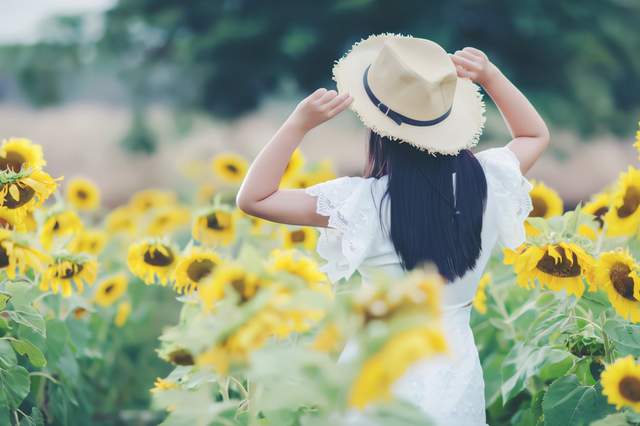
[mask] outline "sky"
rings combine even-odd
[[[100,12],[113,4],[116,0],[0,0],[0,43],[19,42],[29,42],[37,40],[39,32],[39,27],[46,18],[59,14],[69,14],[91,12]]]

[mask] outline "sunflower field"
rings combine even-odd
[[[428,267],[415,270],[399,283],[379,276],[368,287],[361,286],[359,277],[331,286],[323,272],[315,248],[319,233],[311,228],[278,225],[247,216],[235,207],[235,193],[248,168],[248,160],[237,153],[218,153],[205,167],[185,166],[193,191],[150,189],[133,194],[126,204],[109,210],[102,206],[99,189],[89,178],[49,176],[42,147],[26,139],[4,139],[0,153],[0,425],[298,425],[311,426],[348,424],[429,425],[429,419],[413,405],[392,399],[392,385],[415,361],[448,354],[447,342],[441,331],[440,276]],[[536,181],[531,193],[534,208],[526,224],[527,242],[515,250],[495,251],[475,297],[472,324],[484,371],[489,425],[611,426],[640,424],[640,256],[640,170],[630,167],[606,189],[567,213],[556,191]],[[287,168],[281,185],[300,189],[335,177],[330,161],[310,163],[296,150]],[[352,357],[338,359],[346,343],[355,342],[360,350]],[[640,130],[635,144],[640,150]]]

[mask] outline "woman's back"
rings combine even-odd
[[[328,262],[322,268],[333,282],[350,277],[357,269],[365,282],[374,274],[383,273],[391,277],[398,277],[405,273],[400,256],[397,252],[388,231],[390,227],[390,200],[385,196],[388,186],[388,176],[376,178],[344,177],[308,188],[307,193],[317,197],[317,214],[329,217],[329,227],[321,229],[321,236],[318,243],[318,253]],[[478,282],[495,245],[499,242],[512,249],[523,242],[525,237],[522,222],[532,208],[528,193],[531,186],[521,174],[518,161],[508,147],[485,150],[477,155],[487,180],[487,199],[482,222],[481,249],[474,266],[461,277],[449,282],[443,290],[443,307],[467,304],[473,299]],[[427,233],[423,238],[428,238],[429,223],[425,223]]]

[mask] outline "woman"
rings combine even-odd
[[[373,272],[381,271],[397,277],[424,263],[434,263],[447,282],[443,289],[444,331],[453,356],[427,360],[411,367],[394,386],[394,394],[419,406],[439,425],[485,425],[484,386],[478,355],[469,324],[470,307],[480,278],[494,247],[499,244],[516,249],[525,239],[523,223],[531,209],[530,185],[522,175],[535,163],[550,142],[546,124],[525,97],[480,50],[468,47],[450,56],[437,44],[423,39],[385,34],[371,37],[355,45],[333,68],[338,91],[319,89],[303,100],[254,161],[237,197],[238,206],[247,213],[276,222],[322,227],[317,251],[328,263],[322,267],[332,281],[348,278],[357,270],[366,282]],[[364,177],[344,177],[302,190],[279,189],[280,180],[291,155],[308,131],[341,113],[350,106],[370,130],[368,160]],[[473,154],[468,149],[476,144],[484,123],[484,107],[476,83],[482,86],[497,105],[513,138],[506,146]],[[342,357],[349,357],[358,349],[347,346]]]

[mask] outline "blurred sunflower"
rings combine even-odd
[[[287,182],[299,173],[303,169],[305,162],[304,157],[299,148],[298,148],[293,151],[289,161],[286,166],[282,176],[282,182]]]
[[[176,205],[177,206],[159,208],[151,212],[146,229],[146,235],[157,236],[164,236],[172,234],[185,225],[189,224],[191,217],[189,210],[184,207]]]
[[[639,129],[636,132],[635,137],[635,141],[633,145],[640,154],[640,122],[638,122]]]
[[[100,229],[83,229],[78,231],[74,239],[69,243],[69,251],[76,253],[84,253],[96,256],[101,253],[108,241],[108,234]]]
[[[329,323],[318,332],[311,344],[311,348],[316,351],[334,353],[339,351],[342,349],[344,341],[342,334],[337,326],[333,323]]]
[[[139,213],[127,206],[121,206],[111,211],[107,217],[105,225],[107,232],[114,234],[124,233],[132,236],[136,234],[137,230],[137,222]]]
[[[100,205],[100,191],[94,182],[84,178],[77,177],[70,180],[66,189],[66,199],[72,207],[80,211],[95,211]]]
[[[176,194],[174,192],[155,189],[150,189],[137,192],[130,198],[128,205],[132,210],[138,213],[146,213],[152,209],[169,206],[173,206],[177,200]]]
[[[607,226],[607,235],[614,237],[621,236],[630,236],[636,233],[640,224],[640,170],[634,168],[629,166],[628,170],[620,175],[617,183],[617,187],[611,198],[611,208],[604,215],[603,219]]]
[[[406,372],[409,367],[423,359],[440,354],[446,353],[447,347],[445,339],[441,332],[431,327],[420,327],[401,332],[389,339],[379,351],[365,361],[350,390],[348,405],[361,410],[373,403],[390,400],[392,396],[391,391],[393,383]]]
[[[235,239],[237,214],[227,209],[214,207],[204,210],[197,214],[192,227],[192,235],[195,240],[205,244],[216,244],[229,245]]]
[[[530,193],[533,208],[528,217],[538,217],[547,219],[556,216],[562,215],[563,211],[563,203],[558,193],[541,182],[532,181],[533,186]],[[538,235],[540,231],[528,222],[525,222],[525,228],[528,236],[534,236]]]
[[[18,217],[10,210],[4,207],[0,207],[0,229],[15,230],[26,230],[25,220],[20,221]]]
[[[5,207],[14,213],[20,221],[27,213],[41,206],[48,197],[55,192],[57,185],[56,180],[46,173],[40,170],[26,169],[16,172],[10,170],[4,171],[0,171],[0,207]]]
[[[178,260],[177,251],[174,246],[164,239],[160,239],[148,238],[133,244],[129,248],[127,262],[130,270],[134,275],[142,280],[145,284],[150,285],[157,281],[160,285],[167,286]]]
[[[20,138],[10,138],[3,141],[0,147],[0,170],[18,172],[24,169],[36,170],[42,168],[46,163],[43,157],[42,149],[40,145],[34,144],[28,139]]]
[[[267,263],[267,269],[273,273],[284,272],[295,276],[301,279],[312,289],[316,290],[332,296],[331,287],[325,274],[321,272],[317,263],[312,258],[301,255],[293,250],[279,250],[277,249],[272,251]]]
[[[487,311],[487,301],[486,290],[487,285],[491,282],[492,278],[491,274],[492,273],[488,272],[483,274],[478,284],[478,287],[476,291],[476,294],[473,300],[473,307],[481,314],[485,314]]]
[[[84,284],[93,285],[97,276],[98,265],[96,260],[87,256],[81,255],[74,255],[65,253],[53,256],[51,261],[41,280],[40,287],[40,291],[52,291],[56,294],[60,291],[64,297],[70,297],[72,293],[72,283],[76,286],[78,293],[84,292]]]
[[[111,306],[114,303],[126,293],[128,285],[128,280],[126,275],[121,273],[104,279],[97,287],[94,297],[95,303],[103,307]]]
[[[198,289],[200,284],[215,271],[216,267],[222,263],[221,259],[215,252],[197,247],[193,247],[182,255],[176,266],[173,274],[174,288],[180,294],[185,293],[189,294]]]
[[[74,318],[78,320],[85,318],[88,314],[89,312],[86,308],[82,307],[78,307],[73,310],[73,312]]]
[[[132,308],[130,301],[124,301],[118,305],[115,317],[114,318],[114,324],[118,327],[123,327],[126,323],[130,315]]]
[[[207,205],[211,204],[217,192],[218,188],[214,185],[208,182],[201,185],[198,189],[196,195],[196,201],[198,205]]]
[[[317,241],[317,231],[310,227],[304,227],[290,228],[286,226],[281,226],[281,236],[284,249],[292,249],[294,248],[312,251],[315,249]]]
[[[213,158],[211,163],[214,174],[219,178],[225,182],[235,184],[241,183],[247,172],[249,165],[245,158],[235,153],[222,153],[217,155]]]
[[[537,246],[526,244],[515,250],[504,249],[504,264],[513,265],[517,278],[516,283],[525,288],[534,288],[536,279],[542,285],[554,291],[560,291],[564,289],[567,293],[579,297],[583,295],[585,288],[583,277],[590,286],[590,290],[595,290],[592,286],[594,281],[593,276],[595,260],[579,246],[575,244],[566,242]]]
[[[154,383],[154,387],[149,391],[152,393],[158,393],[164,391],[178,388],[178,384],[175,382],[165,379],[164,379],[157,377]]]
[[[285,186],[291,188],[302,189],[336,178],[336,175],[330,161],[323,161],[311,171],[303,171],[296,174],[288,180]]]
[[[638,265],[628,251],[617,250],[601,254],[598,261],[595,272],[595,277],[599,288],[605,290],[611,303],[618,315],[628,320],[636,323],[640,321],[640,278],[638,275]]]
[[[18,241],[10,231],[2,229],[0,232],[0,268],[6,272],[8,278],[13,280],[18,275],[23,276],[30,270],[40,273],[48,263],[49,257],[45,254],[29,246],[26,242]]]
[[[246,271],[242,266],[234,263],[225,263],[217,266],[212,276],[207,282],[200,285],[199,296],[206,311],[212,311],[216,303],[222,299],[232,290],[238,297],[240,303],[244,303],[251,299],[256,293],[259,285],[258,277],[254,274]]]
[[[618,359],[612,364],[607,366],[601,376],[601,381],[603,388],[602,394],[607,396],[609,403],[616,406],[618,410],[625,406],[631,408],[637,412],[640,412],[640,365],[637,364],[632,355]]]
[[[69,210],[54,210],[48,214],[40,230],[40,242],[45,250],[51,250],[57,239],[64,237],[70,240],[80,233],[83,228],[82,222],[78,215],[73,211]]]

